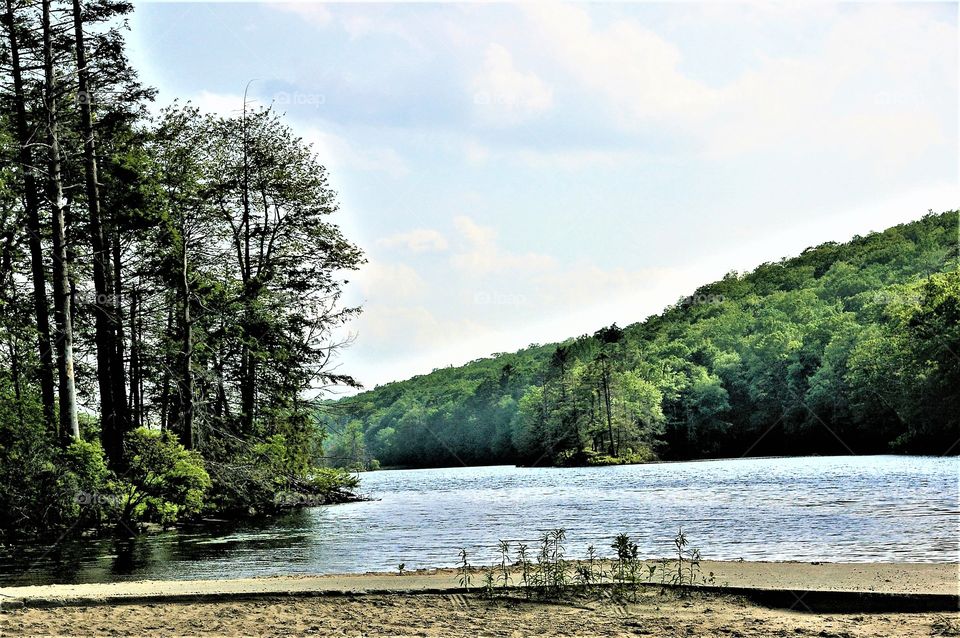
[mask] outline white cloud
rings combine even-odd
[[[242,94],[234,94],[218,93],[205,90],[194,96],[189,100],[191,104],[204,113],[226,117],[232,117],[241,114],[243,110],[244,98]],[[255,101],[248,98],[247,103],[249,108],[257,105]]]
[[[585,87],[607,101],[613,108],[622,126],[633,129],[641,122],[663,120],[674,121],[703,115],[712,109],[719,97],[714,90],[685,76],[678,68],[681,60],[680,48],[635,21],[622,19],[603,29],[595,27],[586,8],[569,5],[532,3],[524,6],[537,29],[546,35],[556,60]]]
[[[616,151],[600,149],[564,149],[547,151],[527,148],[517,151],[514,155],[514,159],[528,167],[541,169],[556,170],[578,170],[588,167],[602,167],[613,168],[623,166],[625,162],[635,160],[642,154],[632,151]]]
[[[521,167],[545,170],[572,171],[595,167],[608,168],[619,168],[630,162],[648,157],[645,153],[635,150],[620,150],[585,148],[568,149],[564,148],[552,149],[545,149],[526,146],[522,147],[493,149],[480,144],[474,140],[468,140],[463,146],[463,152],[467,161],[472,164],[483,164],[493,160],[502,160]]]
[[[474,77],[470,85],[476,114],[484,123],[499,124],[516,124],[549,110],[553,103],[553,91],[533,72],[522,72],[515,67],[512,55],[502,45],[494,43],[487,47],[481,72]]]
[[[402,247],[413,253],[434,252],[440,252],[448,249],[448,243],[446,239],[440,232],[433,229],[416,229],[383,238],[377,241],[378,245],[388,248]]]
[[[331,168],[342,168],[354,170],[384,172],[395,178],[403,177],[409,174],[409,168],[399,153],[394,148],[378,146],[362,146],[339,135],[311,127],[303,132],[304,139],[312,144],[322,163]]]
[[[703,132],[707,156],[719,159],[744,153],[773,148],[840,153],[851,159],[870,159],[884,168],[911,160],[932,146],[944,144],[944,110],[938,111],[926,98],[934,91],[942,96],[945,87],[956,86],[956,69],[940,59],[956,47],[956,29],[929,18],[916,8],[872,5],[834,18],[821,46],[802,56],[769,58],[723,89],[721,105]]]
[[[649,131],[652,126],[668,126],[698,143],[706,159],[726,160],[733,156],[775,149],[802,152],[841,153],[850,159],[867,159],[885,171],[945,143],[945,127],[955,125],[955,113],[929,97],[956,93],[956,27],[936,19],[924,7],[885,5],[826,7],[803,11],[763,6],[706,8],[699,18],[736,15],[738,24],[749,29],[798,27],[809,33],[797,52],[762,56],[738,76],[723,83],[708,84],[683,70],[684,50],[704,57],[705,52],[686,40],[682,48],[635,19],[621,18],[600,26],[586,6],[533,4],[524,7],[532,27],[543,37],[559,67],[616,116],[613,125],[625,132]],[[604,160],[603,151],[552,159],[539,148],[528,153],[528,165],[540,160],[546,169],[558,163]]]
[[[404,300],[408,302],[420,296],[427,291],[427,284],[414,268],[409,265],[401,263],[389,263],[377,261],[372,261],[362,267],[354,277],[354,281],[360,288],[364,297],[382,302],[386,300]]]
[[[477,277],[499,272],[509,272],[513,276],[522,276],[532,272],[548,270],[556,266],[556,260],[550,256],[532,252],[522,253],[514,253],[503,250],[498,243],[496,229],[479,225],[468,216],[456,216],[453,221],[461,239],[459,248],[451,257],[451,262],[456,269],[469,276]]]
[[[323,27],[327,26],[332,22],[333,16],[327,5],[320,3],[307,0],[303,0],[298,2],[271,3],[271,7],[296,14],[300,18],[316,26]]]

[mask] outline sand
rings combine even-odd
[[[604,636],[751,637],[804,636],[830,638],[960,636],[960,613],[868,614],[819,614],[787,609],[768,609],[729,596],[699,595],[684,599],[671,594],[648,593],[635,602],[618,603],[614,600],[574,597],[556,605],[518,600],[483,600],[473,594],[351,595],[340,597],[279,599],[246,602],[127,605],[14,610],[0,613],[0,636],[418,636],[451,638],[545,636]]]
[[[703,562],[703,574],[713,571],[718,584],[784,592],[777,607],[762,606],[728,588],[697,592],[685,597],[658,587],[641,589],[635,601],[614,597],[610,591],[567,595],[562,602],[550,603],[525,600],[517,590],[489,601],[476,592],[458,593],[455,573],[450,570],[431,570],[404,575],[310,576],[202,581],[151,581],[89,585],[59,585],[0,589],[0,601],[21,601],[27,607],[0,610],[0,636],[301,636],[425,636],[429,637],[520,636],[810,636],[848,638],[872,636],[960,636],[960,615],[955,604],[940,612],[890,613],[825,613],[812,611],[805,600],[841,595],[824,592],[882,592],[886,594],[958,596],[958,564],[896,564],[722,563]],[[861,594],[845,595],[856,602]]]
[[[301,592],[360,592],[377,593],[406,591],[444,593],[458,586],[456,572],[451,569],[433,569],[404,574],[373,573],[360,575],[288,576],[210,580],[118,582],[101,584],[55,585],[0,588],[0,602],[12,599],[38,599],[69,602],[73,600],[107,600],[117,602],[130,598],[200,594],[287,594]],[[712,572],[715,583],[720,586],[768,589],[950,594],[960,594],[960,566],[956,563],[833,563],[702,561],[699,573],[708,577]],[[476,571],[473,578],[475,586],[481,583],[481,576]]]

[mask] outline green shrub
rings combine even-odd
[[[655,462],[659,460],[656,454],[648,447],[642,447],[636,451],[628,449],[623,451],[623,453],[616,457],[612,457],[604,454],[590,454],[587,458],[587,464],[592,466],[615,465],[634,464]]]
[[[77,523],[80,528],[101,528],[110,516],[116,513],[115,502],[116,498],[112,491],[115,482],[106,464],[104,453],[99,441],[76,440],[70,443],[60,454],[59,467],[62,468],[58,479],[59,492],[64,495],[63,506],[66,518]]]
[[[359,484],[359,480],[345,470],[337,468],[324,468],[305,466],[300,452],[292,447],[284,435],[275,434],[258,443],[233,450],[221,448],[209,456],[223,460],[209,463],[213,477],[214,487],[213,501],[219,511],[241,513],[268,513],[287,508],[347,501],[356,498],[352,492]]]
[[[169,431],[161,433],[144,428],[140,428],[128,434],[125,440],[125,451],[128,462],[128,468],[119,481],[114,482],[113,490],[119,497],[118,505],[120,521],[125,524],[149,521],[167,525],[199,514],[204,507],[204,498],[211,482],[202,458],[197,452],[186,450]]]

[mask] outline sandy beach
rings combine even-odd
[[[14,610],[0,614],[0,636],[413,636],[463,638],[479,636],[519,637],[524,636],[728,636],[733,637],[814,636],[829,638],[955,636],[960,633],[960,613],[822,614],[795,609],[770,609],[731,596],[696,596],[686,599],[652,593],[640,597],[636,603],[574,597],[561,603],[550,604],[517,600],[483,600],[473,595],[357,595],[333,598],[297,598],[221,603],[181,603]]]
[[[0,589],[5,609],[0,613],[0,635],[173,636],[307,635],[326,636],[624,636],[647,635],[678,636],[816,636],[845,638],[867,636],[960,636],[960,617],[954,601],[949,608],[908,613],[896,610],[867,613],[852,608],[844,613],[824,613],[812,601],[871,596],[893,601],[935,597],[941,602],[958,595],[958,564],[844,564],[704,562],[704,573],[712,572],[721,587],[684,596],[658,587],[641,588],[634,600],[615,597],[608,591],[570,594],[558,602],[527,601],[517,589],[488,601],[476,591],[459,592],[454,570],[428,570],[402,575],[301,576],[201,581],[148,581],[104,584],[36,586]],[[777,604],[766,605],[741,592],[750,590],[780,593]]]

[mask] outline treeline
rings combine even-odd
[[[960,301],[958,214],[954,210],[840,244],[830,242],[776,263],[765,263],[749,274],[732,273],[695,291],[658,315],[622,329],[614,325],[560,344],[537,346],[386,385],[326,406],[330,453],[350,464],[375,459],[385,465],[418,466],[499,463],[552,464],[604,463],[758,455],[902,453],[953,454],[960,452]]]
[[[132,4],[115,0],[5,0],[0,48],[0,142],[0,500],[0,537],[149,520],[169,522],[206,511],[264,509],[289,492],[331,493],[350,481],[345,475],[318,470],[322,436],[309,395],[322,383],[354,383],[349,377],[331,373],[332,331],[357,312],[339,305],[343,274],[363,262],[362,254],[329,220],[338,207],[325,171],[307,146],[273,112],[238,103],[235,117],[212,117],[178,105],[149,118],[146,108],[154,92],[140,84],[124,53],[123,26]]]

